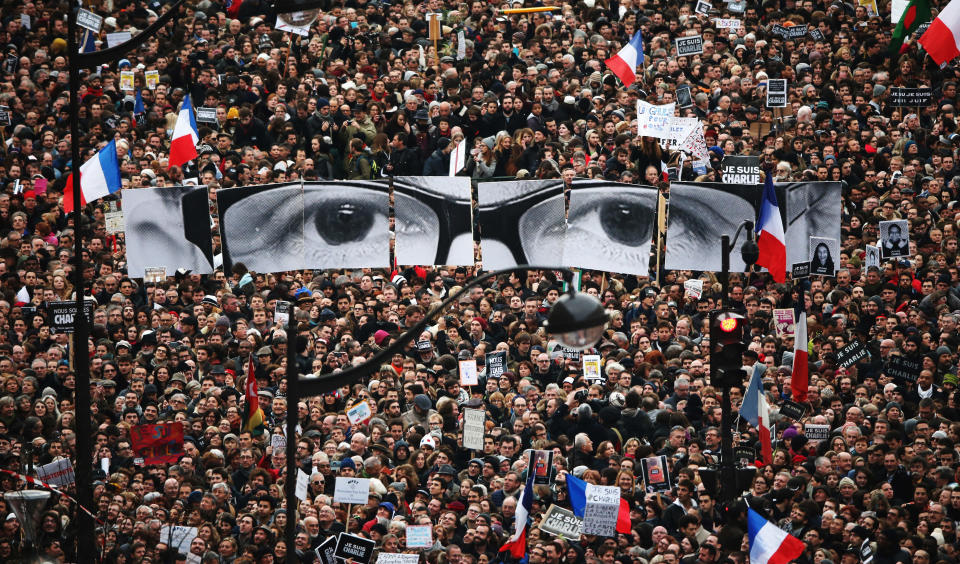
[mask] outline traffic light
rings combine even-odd
[[[744,379],[742,355],[746,348],[743,342],[746,324],[746,319],[741,315],[728,311],[721,311],[711,314],[710,342],[711,346],[711,381],[714,386],[721,388],[741,385]]]

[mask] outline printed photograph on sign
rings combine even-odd
[[[677,104],[682,108],[687,108],[692,106],[693,102],[689,85],[679,85],[676,90],[676,94]]]
[[[477,363],[475,359],[466,359],[464,360],[459,360],[458,364],[460,380],[460,385],[465,386],[474,386],[479,384],[478,377]]]
[[[773,312],[774,316],[775,330],[778,338],[789,337],[793,337],[795,330],[795,311],[791,308],[787,308],[785,309],[774,309]]]
[[[213,246],[206,187],[184,186],[121,190],[126,247],[127,269],[131,276],[137,277],[149,267],[165,267],[168,272],[184,269],[196,274],[212,274],[214,265]]]
[[[697,14],[708,15],[712,8],[711,3],[705,0],[698,0],[696,6],[695,11]]]
[[[534,484],[541,485],[550,485],[553,466],[553,458],[554,452],[551,450],[532,450],[530,453],[530,467],[534,473]]]
[[[399,265],[473,265],[473,242],[470,179],[465,177],[401,177],[394,177],[394,197],[396,244],[396,257]]]
[[[809,242],[810,256],[810,275],[822,275],[833,276],[836,271],[836,262],[839,258],[839,241],[835,239],[815,237],[811,237]]]
[[[521,180],[500,182],[483,182],[478,185],[480,239],[483,269],[490,270],[508,268],[524,264],[550,264],[563,255],[565,227],[565,205],[562,180]]]
[[[784,224],[787,250],[787,265],[809,261],[809,250],[808,245],[810,237],[820,237],[841,240],[841,212],[842,208],[841,197],[843,189],[841,182],[798,182],[790,183],[776,184],[777,196],[781,209],[781,213],[786,213]]]
[[[575,179],[570,190],[570,204],[563,250],[563,264],[577,264],[581,268],[619,272],[647,276],[651,245],[656,226],[656,205],[658,193],[656,187],[595,180]]]
[[[668,464],[666,456],[659,456],[641,459],[641,465],[642,475],[646,491],[648,493],[667,491],[671,489],[671,478]]]
[[[705,184],[675,183],[671,185],[668,217],[665,268],[672,270],[698,270],[721,271],[720,248],[720,237],[726,233],[731,235],[744,220],[756,221],[759,204],[759,193],[754,186],[744,186],[740,182],[733,184]],[[739,252],[730,254],[730,271],[743,271],[745,267]]]
[[[865,246],[864,265],[867,268],[872,267],[880,267],[880,246],[867,245]]]
[[[601,370],[600,360],[601,360],[600,355],[583,355],[583,375],[585,380],[590,381],[604,380]]]
[[[882,257],[885,258],[909,256],[909,224],[907,220],[891,220],[889,221],[880,221],[879,226],[881,242]]]
[[[347,415],[348,419],[352,425],[357,425],[366,421],[372,417],[372,412],[370,406],[366,400],[361,400],[347,410]]]

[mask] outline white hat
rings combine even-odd
[[[434,449],[436,449],[436,442],[434,438],[430,435],[426,435],[421,439],[420,443],[420,447],[429,446]]]

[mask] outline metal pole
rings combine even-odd
[[[735,487],[735,471],[733,466],[732,425],[732,412],[729,386],[723,386],[721,406],[722,411],[721,430],[721,480],[720,497],[722,501],[730,501],[734,498],[733,494]],[[729,235],[723,234],[721,238],[721,265],[720,280],[722,287],[722,309],[726,309],[729,292],[729,278],[731,243]],[[715,344],[711,343],[711,348]]]
[[[71,2],[67,23],[70,99],[71,166],[72,173],[74,243],[74,287],[76,294],[76,311],[73,332],[76,392],[74,397],[76,420],[76,482],[78,503],[88,509],[93,508],[91,401],[87,325],[84,313],[84,295],[81,228],[82,218],[81,191],[79,169],[80,164],[79,103],[78,94],[80,86],[77,35],[77,5]],[[78,521],[78,534],[77,557],[79,561],[96,559],[94,523],[88,515],[78,509],[75,517]]]
[[[298,471],[298,466],[296,458],[296,446],[297,442],[296,429],[298,422],[298,392],[296,383],[299,379],[299,372],[296,366],[296,358],[297,354],[296,345],[298,338],[296,320],[296,303],[291,305],[287,330],[287,366],[286,370],[287,386],[286,448],[286,469],[285,488],[287,519],[285,529],[285,536],[287,547],[287,556],[286,560],[288,564],[298,564],[295,545],[298,499],[296,495],[296,486]]]

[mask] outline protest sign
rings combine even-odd
[[[534,485],[549,485],[551,479],[553,464],[553,450],[532,450],[530,453],[530,466],[534,474]]]
[[[612,537],[616,535],[616,525],[620,504],[620,488],[616,486],[602,486],[586,483],[586,503],[581,530],[582,534]]]
[[[823,41],[824,39],[823,33],[817,28],[811,28],[809,31],[809,36],[816,41]]]
[[[600,363],[600,355],[584,355],[583,360],[583,375],[585,380],[589,382],[596,382],[605,380],[602,374]]]
[[[864,267],[868,268],[872,266],[880,268],[880,246],[866,245],[865,248],[864,263]]]
[[[540,530],[563,538],[574,540],[579,539],[582,526],[582,520],[574,515],[574,513],[566,509],[561,508],[552,504],[545,513],[539,524]]]
[[[793,279],[798,279],[805,278],[809,277],[810,271],[810,262],[802,262],[800,263],[796,263],[792,265],[791,274]]]
[[[677,104],[682,108],[687,108],[692,106],[693,102],[691,93],[689,85],[679,85],[676,90],[676,94]]]
[[[208,123],[217,124],[216,107],[196,107],[196,121],[199,123]]]
[[[74,320],[77,310],[75,301],[59,301],[55,302],[49,302],[45,305],[49,321],[53,330],[59,333],[63,332],[72,333],[75,325]],[[88,322],[92,322],[94,305],[88,300],[85,304],[85,314]]]
[[[701,54],[703,51],[703,41],[702,36],[698,35],[694,36],[679,37],[675,39],[677,57]]]
[[[766,107],[786,107],[787,103],[787,79],[768,79],[767,83],[766,100]]]
[[[782,338],[786,336],[792,337],[794,335],[795,327],[795,314],[794,309],[774,309],[774,319],[777,338]]]
[[[479,385],[478,376],[477,363],[475,359],[471,358],[458,361],[458,366],[460,381],[460,385],[465,386],[470,386]]]
[[[0,126],[4,126],[11,125],[11,118],[10,114],[9,107],[5,106],[0,106]]]
[[[464,421],[463,428],[463,447],[468,449],[483,450],[483,438],[485,431],[485,411],[481,409],[463,408]]]
[[[273,452],[277,452],[282,450],[286,448],[286,438],[283,434],[279,432],[271,435],[271,444]]]
[[[671,490],[671,479],[666,457],[664,455],[641,459],[641,467],[644,485],[647,493],[666,491]]]
[[[910,238],[909,221],[905,220],[898,220],[880,221],[879,224],[882,256],[885,258],[891,258],[905,256],[909,256],[909,242]]]
[[[137,457],[143,459],[143,465],[164,464],[175,464],[183,452],[184,435],[182,422],[172,422],[174,423],[134,425],[130,429],[131,446]]]
[[[106,231],[111,234],[114,234],[122,232],[124,227],[123,220],[123,213],[120,211],[112,211],[104,213],[104,219]]]
[[[198,534],[198,528],[185,526],[163,526],[160,530],[160,540],[165,543],[168,547],[177,549],[181,553],[189,553],[189,548],[192,541]]]
[[[120,86],[121,90],[130,91],[134,91],[134,81],[135,77],[133,71],[120,71]]]
[[[124,43],[130,40],[132,36],[129,31],[120,31],[122,32],[107,33],[106,36],[107,44],[109,48],[115,47]]]
[[[717,29],[723,29],[736,30],[741,27],[741,20],[734,18],[715,18],[715,25]]]
[[[684,289],[687,297],[694,299],[699,299],[702,294],[703,284],[703,280],[697,279],[687,280],[684,283]]]
[[[420,558],[420,554],[393,553],[378,552],[377,564],[417,564]]]
[[[335,483],[334,500],[335,502],[352,504],[357,503],[367,503],[370,493],[370,479],[365,478],[347,477],[342,477],[338,476]]]
[[[411,525],[406,527],[405,531],[406,537],[406,546],[409,548],[429,548],[433,546],[434,542],[432,536],[432,526],[428,525],[417,526]]]
[[[922,363],[902,356],[892,356],[886,366],[884,371],[886,375],[896,380],[910,382],[916,382],[922,369]]]
[[[289,323],[291,307],[291,302],[285,301],[277,301],[275,308],[274,321],[277,324],[285,326]]]
[[[337,559],[335,554],[336,550],[337,538],[334,536],[330,536],[319,545],[314,551],[317,557],[321,562],[323,564],[337,564]]]
[[[734,447],[734,460],[735,460],[747,463],[751,463],[756,460],[756,451],[754,447],[747,445],[739,445]]]
[[[62,459],[37,467],[37,477],[43,481],[55,486],[67,486],[75,483],[75,475],[73,466],[71,460],[66,458],[60,458]]]
[[[891,106],[900,107],[919,107],[929,105],[933,95],[933,90],[930,88],[905,88],[891,87],[889,93],[889,101]]]
[[[670,124],[668,138],[671,139],[674,145],[678,145],[688,138],[700,124],[700,120],[695,117],[685,118],[687,117],[673,117]]]
[[[345,533],[340,533],[338,537],[335,555],[340,558],[368,564],[371,560],[375,544],[375,541],[366,538]]]
[[[351,425],[355,425],[363,423],[372,417],[372,412],[370,407],[366,400],[362,400],[351,406],[347,411],[347,415]]]
[[[154,91],[159,83],[159,70],[146,70],[145,73],[145,81],[147,88]]]
[[[830,426],[826,424],[814,424],[808,423],[804,425],[804,435],[811,441],[821,441],[829,439],[830,430]]]
[[[708,15],[712,8],[712,4],[705,0],[698,0],[696,4],[695,13],[704,15]]]
[[[77,18],[76,22],[78,26],[82,27],[91,31],[94,33],[99,33],[103,19],[102,17],[88,10],[80,8],[77,13]]]
[[[868,357],[869,353],[861,341],[852,341],[837,351],[837,362],[840,367],[847,368],[856,364],[862,359]]]
[[[466,47],[465,30],[459,30],[457,36],[457,51],[456,56],[457,60],[462,60],[466,58]]]
[[[642,136],[661,138],[669,138],[670,127],[675,111],[675,103],[660,105],[655,105],[639,100],[637,108],[638,134]]]
[[[803,416],[806,410],[803,405],[786,399],[781,406],[779,413],[796,421],[799,421]]]
[[[487,353],[485,357],[485,363],[487,378],[500,378],[505,371],[507,362],[506,351],[497,351],[495,352]]]
[[[760,173],[760,168],[759,157],[755,156],[725,156],[722,161],[721,165],[722,175],[722,182],[727,184],[754,185],[762,184]]]
[[[297,498],[303,501],[307,500],[310,476],[301,469],[298,468],[297,480],[295,487],[295,494]]]
[[[144,282],[149,283],[154,283],[154,284],[162,282],[166,279],[166,267],[146,267],[144,270]]]

